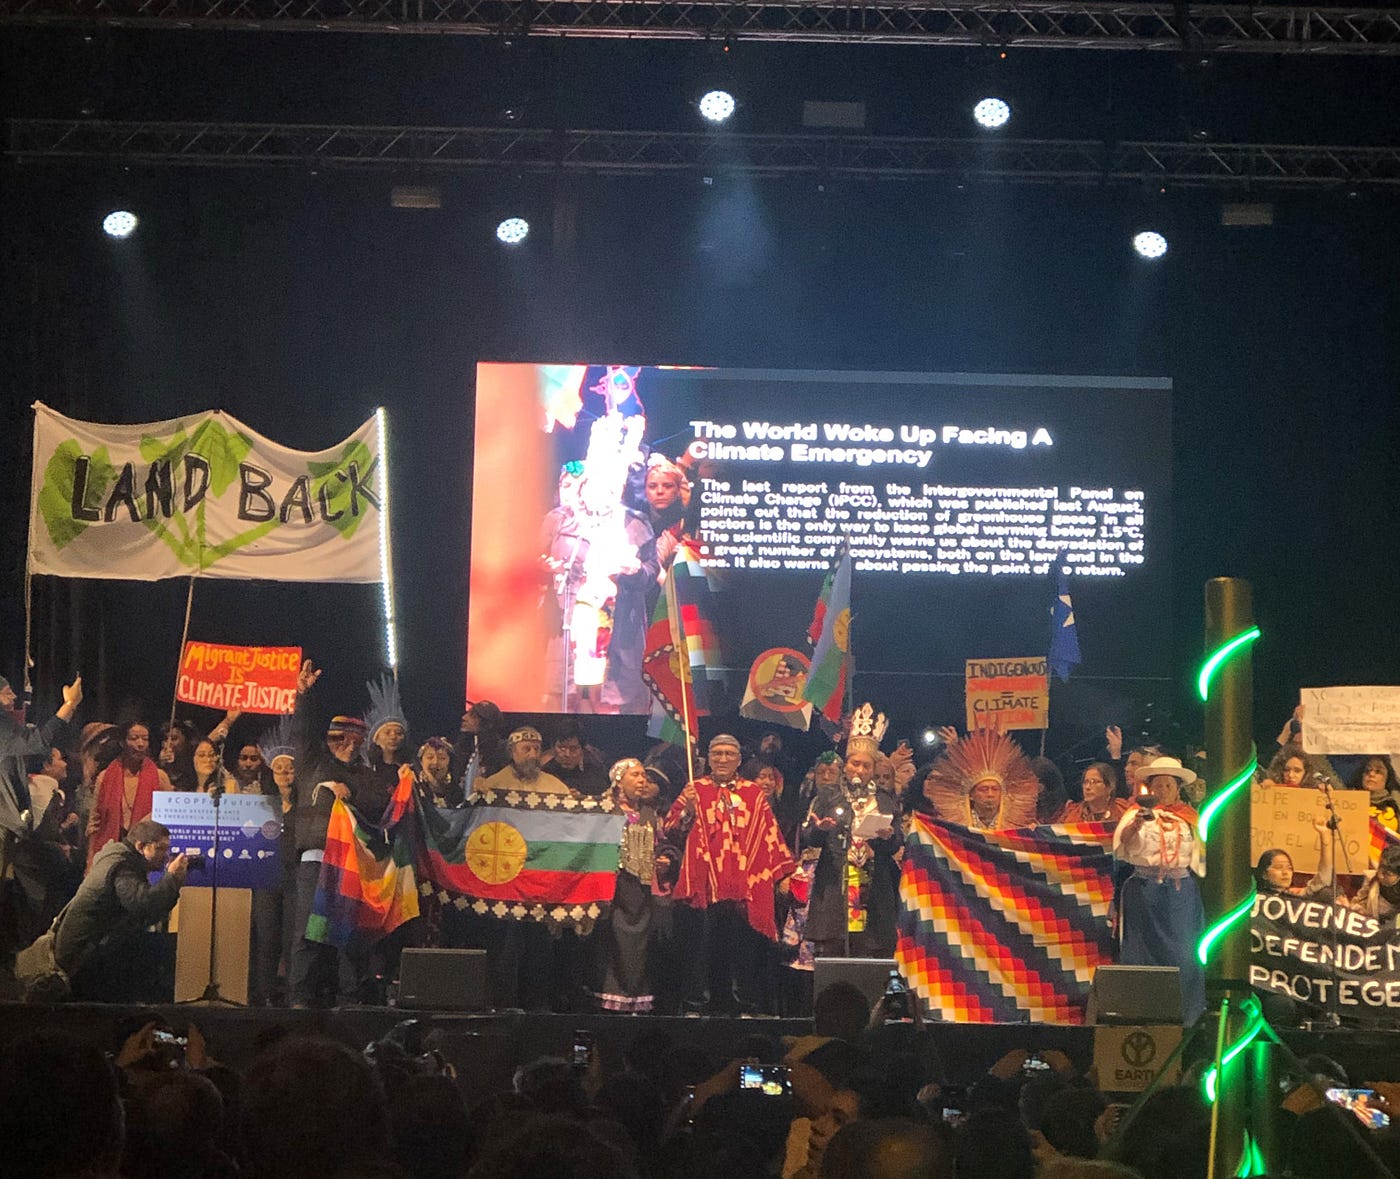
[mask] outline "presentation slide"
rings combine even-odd
[[[735,707],[752,662],[772,647],[808,650],[807,630],[824,576],[844,542],[853,556],[851,639],[857,673],[907,676],[913,693],[921,676],[961,676],[966,660],[1045,655],[1057,566],[1068,574],[1087,676],[1142,677],[1163,673],[1169,658],[1170,380],[1158,378],[782,371],[625,366],[482,363],[477,367],[467,664],[468,699],[490,698],[509,711],[644,714],[650,701],[641,673],[645,633],[681,536],[694,538],[715,593],[717,633]]]

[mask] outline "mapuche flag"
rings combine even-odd
[[[803,692],[803,699],[815,705],[830,722],[840,722],[850,661],[850,645],[849,641],[852,562],[849,546],[843,543],[841,550],[823,585],[814,614],[812,630],[816,635],[810,670]]]
[[[329,821],[323,863],[305,935],[308,940],[344,947],[354,944],[369,946],[419,914],[414,841],[401,821],[412,811],[414,802],[414,778],[411,768],[404,767],[380,829],[368,825],[340,800],[335,801]]]
[[[428,889],[437,891],[441,899],[483,915],[541,921],[586,932],[610,904],[615,888],[624,817],[610,800],[514,792],[474,794],[472,802],[464,808],[443,809],[421,804],[419,864]]]

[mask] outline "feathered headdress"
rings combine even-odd
[[[978,730],[957,741],[934,763],[925,780],[924,792],[939,819],[966,826],[971,825],[972,817],[970,794],[975,785],[989,779],[997,782],[1002,790],[1000,809],[993,828],[1006,829],[1035,825],[1039,783],[1026,757],[1011,738],[994,730]]]
[[[406,737],[409,727],[402,707],[397,681],[386,674],[377,682],[368,682],[366,686],[371,704],[364,717],[369,741],[373,742],[379,730],[386,724],[397,723],[404,729]]]
[[[292,718],[288,716],[283,716],[259,738],[258,745],[265,763],[270,766],[277,757],[287,757],[295,759],[296,751],[296,744],[293,733]]]
[[[888,725],[886,716],[882,713],[877,715],[872,704],[866,702],[852,714],[846,748],[848,755],[854,752],[863,752],[869,754],[872,758],[878,756],[880,743],[884,736]]]

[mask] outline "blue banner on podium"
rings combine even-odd
[[[280,883],[279,848],[282,820],[280,797],[249,794],[224,794],[217,811],[219,845],[217,879],[219,888],[276,888]],[[205,888],[213,884],[215,806],[207,794],[180,792],[158,792],[153,795],[153,818],[171,830],[171,854],[180,852],[205,856],[206,867],[188,872],[186,885]]]

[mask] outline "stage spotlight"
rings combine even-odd
[[[134,233],[138,225],[138,217],[133,213],[126,210],[117,210],[111,212],[103,219],[102,226],[104,233],[115,239],[125,239]]]
[[[729,92],[722,90],[712,90],[703,95],[698,104],[699,113],[709,122],[718,124],[728,120],[733,114],[736,108],[735,100]]]
[[[1135,251],[1140,257],[1150,260],[1159,259],[1168,252],[1168,240],[1159,232],[1149,230],[1137,233],[1132,240],[1132,244]]]
[[[973,117],[980,126],[990,129],[1000,128],[1008,122],[1011,114],[1011,109],[1007,102],[999,98],[993,97],[986,97],[977,102],[973,110]]]
[[[508,246],[515,246],[524,242],[529,234],[529,224],[524,218],[516,217],[510,217],[499,223],[496,229],[496,236],[499,241]]]

